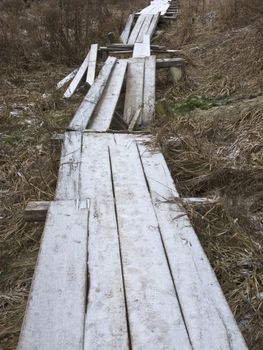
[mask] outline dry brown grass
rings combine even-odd
[[[218,204],[198,207],[188,205],[187,210],[197,233],[212,264],[229,303],[236,317],[250,349],[259,350],[263,345],[263,263],[262,259],[263,227],[262,223],[263,215],[263,145],[262,141],[263,133],[263,98],[256,99],[232,105],[213,108],[206,111],[194,111],[184,115],[170,114],[169,121],[165,121],[162,127],[156,128],[156,136],[161,145],[181,195],[185,197],[212,197],[218,198]],[[161,115],[161,121],[165,116]]]

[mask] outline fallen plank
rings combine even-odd
[[[246,349],[246,345],[223,295],[222,291],[211,267],[185,212],[178,205],[171,201],[173,195],[178,196],[166,164],[161,154],[157,152],[150,152],[143,144],[139,144],[139,149],[140,155],[154,206],[167,256],[170,266],[184,318],[190,339],[194,349],[200,350],[221,349]]]
[[[85,350],[94,349],[120,349],[129,350],[125,302],[122,275],[121,259],[120,255],[117,223],[115,213],[115,208],[112,185],[111,170],[108,148],[114,137],[112,134],[100,134],[88,133],[83,135],[83,147],[81,171],[81,180],[82,196],[90,198],[91,202],[89,221],[88,259],[89,279],[89,288],[87,302],[88,302],[85,323]]]
[[[123,44],[127,44],[127,43],[131,30],[134,20],[134,14],[130,14],[128,19],[126,23],[126,25],[121,35],[121,39],[123,43]]]
[[[149,56],[151,57],[146,57],[145,62],[144,84],[143,97],[143,106],[140,123],[143,127],[147,127],[150,126],[154,118],[155,112],[155,94],[156,72],[156,57],[154,56]]]
[[[97,56],[98,48],[98,44],[92,44],[90,48],[88,66],[86,80],[87,83],[91,86],[94,82],[95,78],[96,66]]]
[[[134,116],[134,115],[138,109],[142,108],[143,102],[143,96],[144,76],[144,72],[145,58],[133,58],[129,60],[128,67],[127,76],[126,91],[124,109],[124,116],[123,118],[127,125],[129,124]]]
[[[48,201],[35,201],[33,202],[29,202],[26,207],[24,213],[24,215],[25,221],[30,222],[40,222],[45,221],[48,209],[50,205],[50,202]]]
[[[168,349],[192,349],[187,334],[176,295],[159,232],[158,225],[145,180],[136,144],[126,135],[115,135],[115,142],[110,147],[110,156],[112,167],[113,182],[116,204],[123,268],[130,331],[131,335],[132,349],[149,349],[153,350]]]
[[[105,131],[109,129],[119,98],[123,84],[127,66],[128,62],[127,60],[118,60],[114,67],[106,87],[98,104],[96,108],[89,124],[87,128],[99,131]]]
[[[101,97],[117,59],[113,57],[109,57],[106,61],[94,83],[89,90],[87,94],[69,125],[68,130],[84,130],[86,127]]]
[[[178,67],[178,66],[180,67],[185,64],[185,60],[181,58],[164,58],[160,59],[157,59],[156,62],[156,67],[159,68],[163,68]]]
[[[84,323],[87,277],[87,259],[88,205],[87,201],[83,200],[77,204],[76,201],[51,202],[45,227],[42,238],[40,250],[29,297],[18,346],[18,350],[40,349],[43,350],[82,350],[84,341]]]
[[[70,84],[64,95],[65,98],[70,98],[73,94],[79,85],[88,67],[89,59],[89,52],[81,65],[79,69],[74,78]]]
[[[56,89],[58,90],[59,89],[62,87],[68,82],[74,78],[78,71],[78,69],[76,69],[74,70],[63,79],[57,83]]]
[[[55,195],[55,200],[69,200],[78,199],[80,190],[79,184],[80,172],[81,147],[82,141],[82,136],[80,132],[68,132],[64,134],[64,138],[61,155],[60,161],[59,172],[57,181],[57,185]]]
[[[135,44],[135,43],[140,32],[142,26],[146,17],[142,15],[143,16],[139,16],[133,29],[128,40],[128,44]]]

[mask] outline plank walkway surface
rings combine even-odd
[[[124,45],[129,44],[134,48],[133,57],[126,59],[108,57],[95,80],[97,46],[93,45],[80,69],[71,74],[73,79],[67,91],[71,95],[85,75],[91,87],[64,134],[56,189],[54,201],[37,204],[41,219],[44,212],[48,211],[39,254],[18,346],[18,350],[162,350],[247,350],[245,343],[209,262],[184,210],[178,203],[179,195],[163,156],[150,134],[130,132],[135,126],[144,128],[151,125],[155,108],[155,85],[156,57],[150,54],[150,39],[160,18],[166,14],[171,5],[175,7],[174,1],[164,0],[155,0],[136,16],[131,14],[121,36]],[[112,131],[111,124],[123,96],[123,121],[128,130]],[[167,65],[168,61],[163,60],[160,64]],[[36,210],[34,205],[31,209],[31,214]]]

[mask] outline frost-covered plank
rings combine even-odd
[[[127,60],[118,60],[114,67],[110,78],[100,100],[95,110],[91,120],[87,128],[99,131],[105,131],[109,128],[118,102],[126,71],[128,62]]]
[[[144,41],[144,37],[145,35],[148,31],[153,18],[153,15],[147,15],[146,14],[145,19],[138,35],[137,40],[136,38],[136,43],[142,43]]]
[[[90,50],[89,55],[89,59],[87,72],[86,81],[90,86],[94,83],[95,78],[96,66],[97,56],[98,48],[98,44],[92,44]]]
[[[84,75],[87,70],[89,62],[89,52],[81,65],[79,69],[74,78],[70,84],[64,95],[65,98],[69,98],[72,96],[79,85]]]
[[[99,350],[110,349],[114,350],[116,349],[129,350],[128,342],[127,325],[121,265],[121,261],[119,249],[118,232],[116,220],[112,185],[110,164],[108,148],[113,141],[113,134],[96,134],[88,133],[83,135],[83,147],[81,171],[81,190],[82,196],[90,198],[91,203],[89,221],[88,263],[89,277],[89,288],[87,301],[88,301],[85,325],[85,350],[95,349]]]
[[[74,78],[78,71],[78,69],[75,69],[64,78],[60,81],[58,82],[56,88],[57,90],[64,86],[65,84]]]
[[[62,200],[77,199],[79,196],[79,183],[80,169],[81,149],[82,137],[80,132],[68,132],[64,134],[64,139],[63,143],[58,176],[55,197],[56,200]]]
[[[147,32],[145,33],[150,36],[151,39],[155,31],[160,17],[160,13],[159,12],[153,16],[151,23]]]
[[[156,57],[154,56],[149,56],[151,57],[146,57],[145,62],[144,88],[143,103],[143,108],[141,118],[141,124],[145,127],[149,126],[153,120],[154,119],[155,111],[155,94],[156,72]]]
[[[88,202],[85,200],[80,202],[72,201],[61,201],[51,202],[45,227],[43,234],[40,251],[31,288],[31,291],[20,337],[19,344],[17,350],[23,350],[35,349],[44,350],[83,350],[84,323],[87,277],[87,264]]]
[[[146,57],[150,56],[151,52],[150,37],[149,35],[144,35],[144,39],[142,43],[138,43],[136,42],[134,46],[133,55],[134,58],[139,57]]]
[[[139,34],[142,26],[145,20],[146,16],[142,15],[138,17],[135,25],[132,31],[128,40],[128,44],[132,44],[133,45],[136,41]]]
[[[115,194],[124,276],[132,346],[133,350],[144,349],[148,350],[173,349],[192,349],[190,344],[176,295],[159,232],[158,225],[144,177],[136,144],[126,135],[118,135],[114,134],[115,142],[110,148],[110,154],[112,166],[114,190]]]
[[[193,348],[197,350],[222,349],[246,349],[246,345],[229,308],[210,264],[190,223],[184,211],[176,203],[172,203],[172,197],[178,195],[166,164],[163,157],[160,153],[150,151],[142,144],[138,146],[140,153],[144,170],[149,186],[164,244],[177,291],[178,296]]]
[[[93,85],[92,85],[72,120],[69,125],[69,130],[84,130],[86,127],[94,111],[96,106],[100,99],[110,76],[117,59],[113,57],[109,57],[106,61]]]
[[[121,39],[123,44],[127,44],[129,36],[130,36],[130,34],[133,23],[135,15],[134,14],[130,14],[128,19],[126,23],[125,27],[121,35]]]
[[[129,60],[127,75],[126,91],[124,109],[124,120],[128,125],[134,116],[138,109],[142,108],[143,102],[143,96],[144,76],[144,72],[145,58],[134,58]]]

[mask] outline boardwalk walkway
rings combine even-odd
[[[186,214],[176,200],[179,196],[163,156],[153,144],[152,137],[148,133],[111,130],[111,125],[122,88],[126,86],[123,113],[123,122],[130,131],[135,127],[148,128],[154,116],[156,56],[151,56],[150,40],[161,17],[177,10],[176,2],[167,0],[155,0],[138,14],[130,16],[121,37],[124,45],[132,45],[133,58],[127,59],[108,58],[94,82],[92,63],[98,48],[93,46],[83,66],[73,74],[68,95],[74,90],[80,75],[88,70],[90,89],[64,134],[57,186],[54,201],[50,203],[37,264],[19,343],[18,350],[129,350],[159,350],[163,349],[190,350],[241,350],[247,348],[211,267]]]

